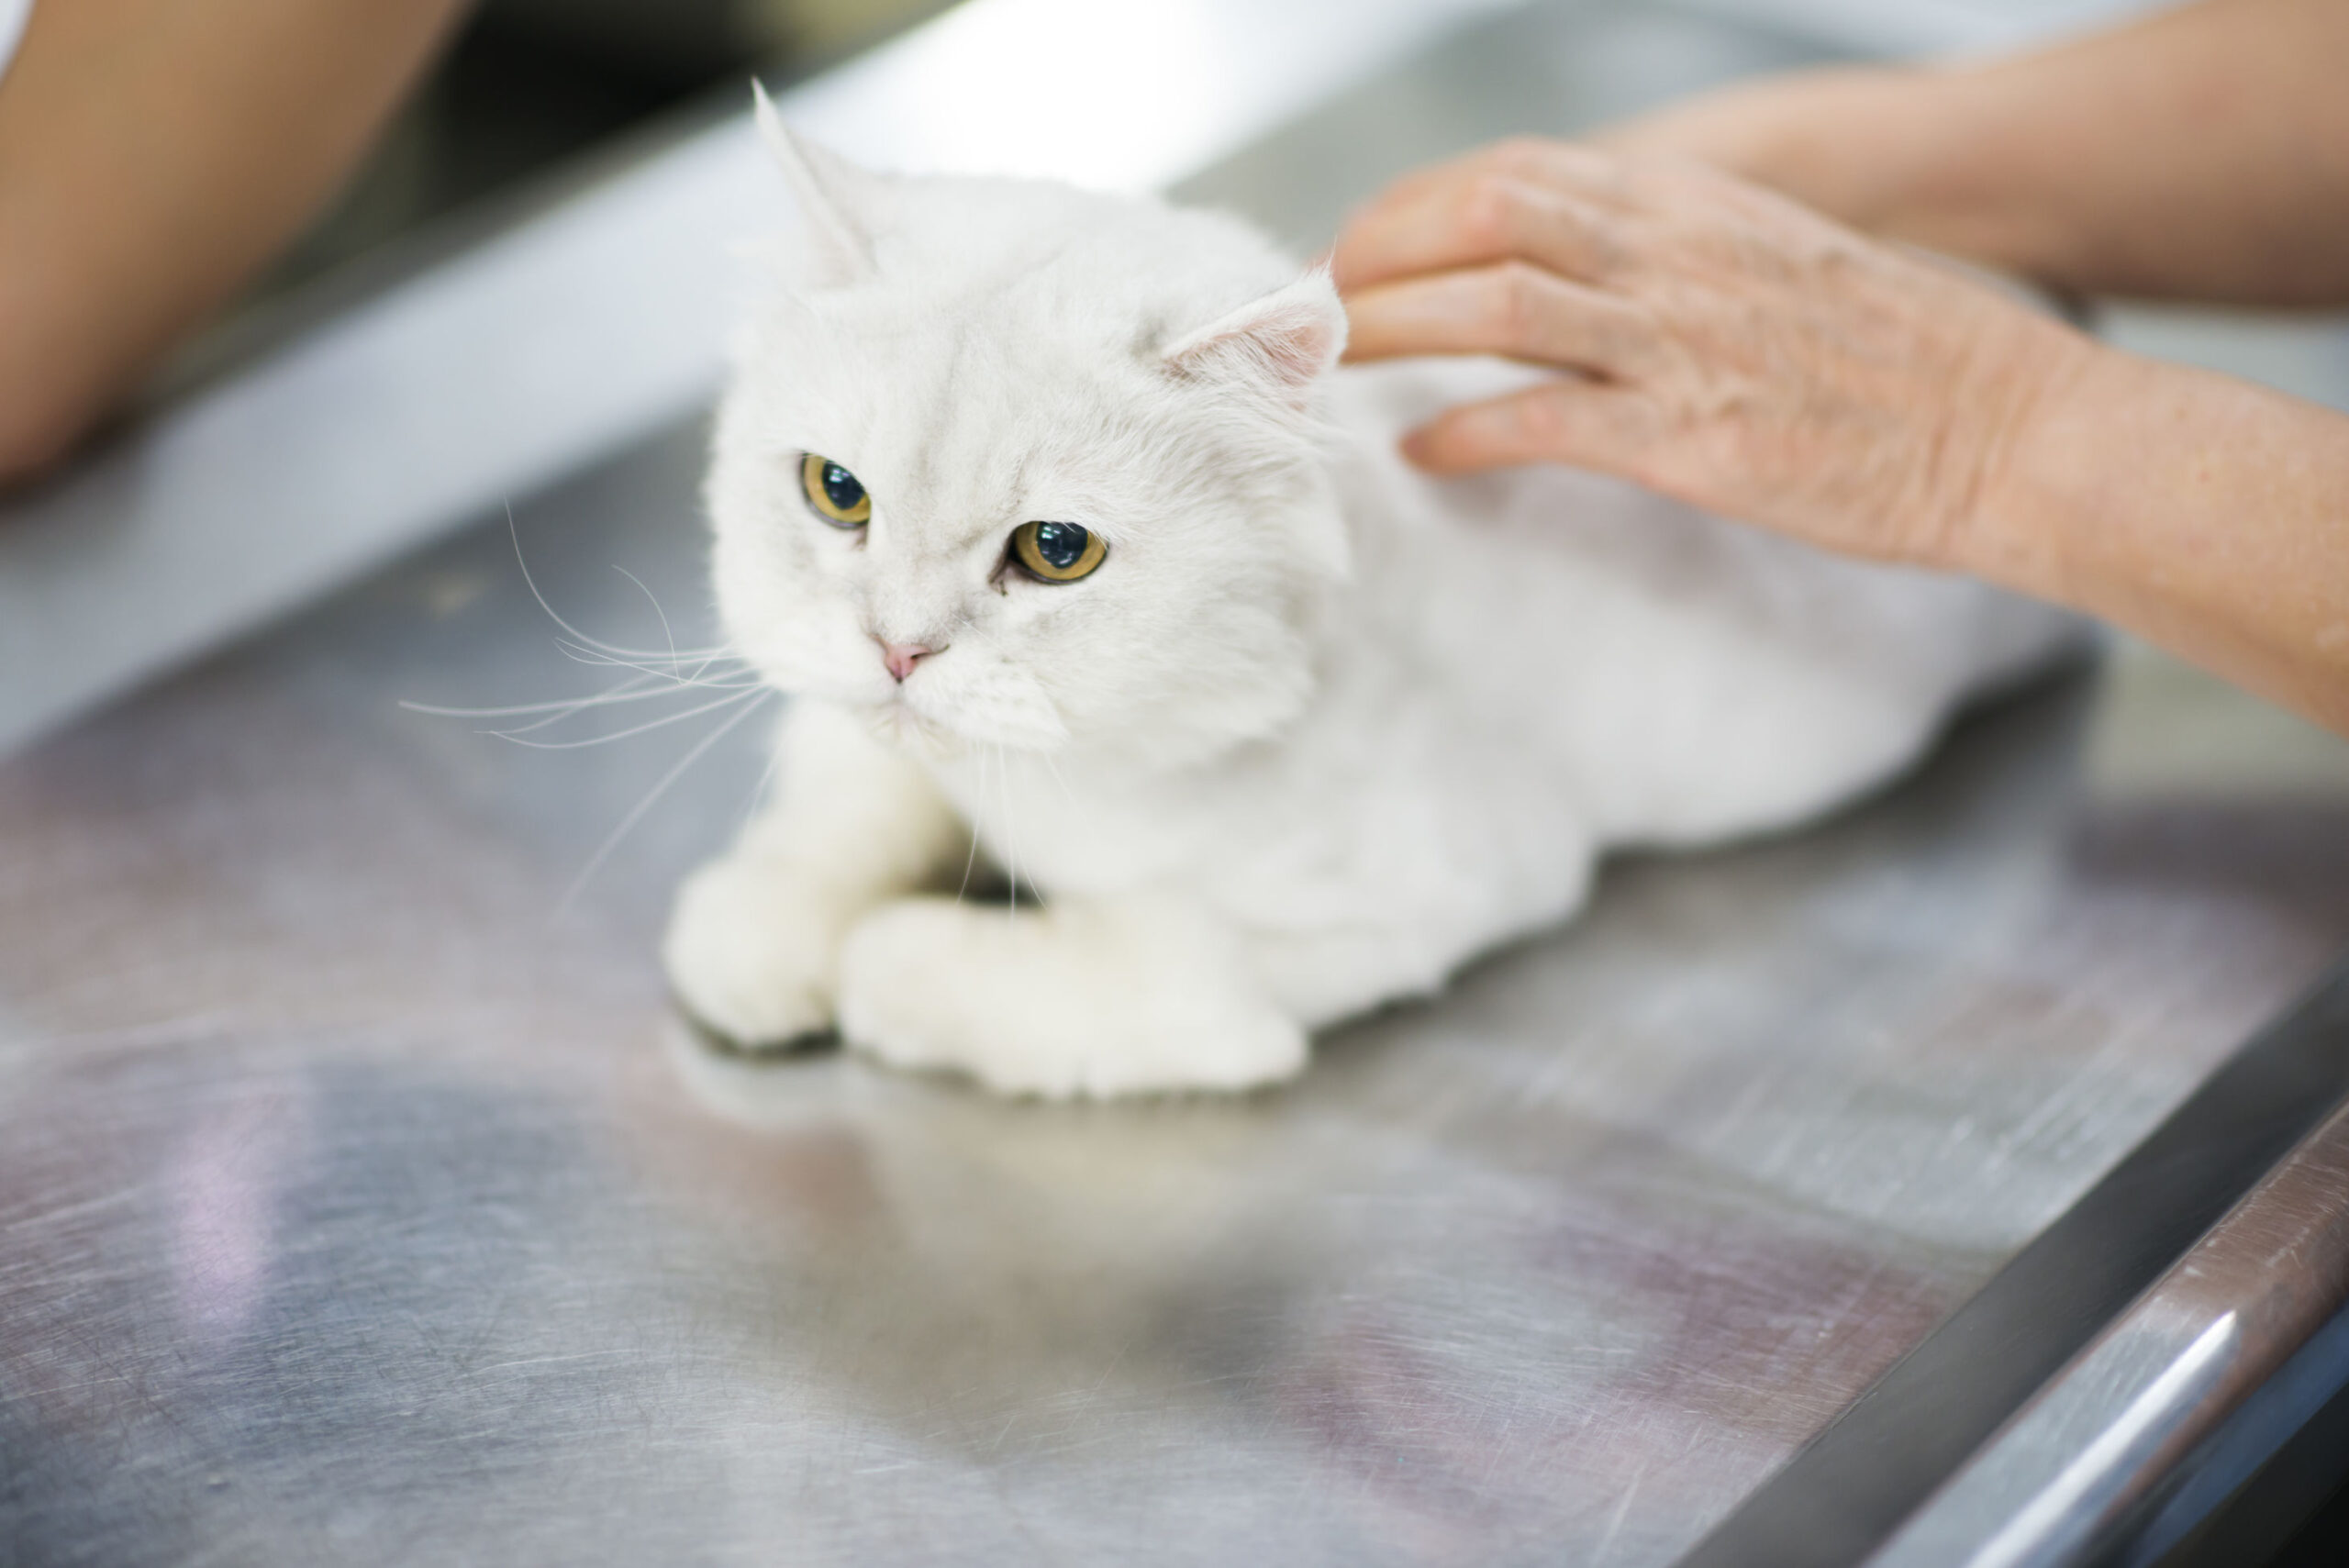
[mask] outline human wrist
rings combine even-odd
[[[2098,436],[2129,390],[2129,357],[2054,320],[2036,320],[2003,350],[2003,361],[1987,376],[1976,417],[1976,469],[1967,497],[1925,565],[1968,573],[2033,596],[2077,606],[2080,533],[2093,528],[2092,503],[2105,450]]]
[[[2044,384],[1946,565],[2110,621],[2349,734],[2349,648],[2342,636],[2340,606],[2349,602],[2349,527],[2341,523],[2337,497],[2349,491],[2349,420],[2328,409],[2207,370],[2152,361],[2086,341]]]

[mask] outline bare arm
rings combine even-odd
[[[1977,505],[1968,531],[1943,562],[2096,613],[2349,736],[2349,417],[2229,377],[2098,348],[2045,393]]]
[[[460,10],[462,0],[42,0],[0,91],[0,485],[54,462],[176,336],[225,297],[298,228],[356,160]]]
[[[1683,159],[1625,157],[1565,144],[1521,140],[1406,179],[1354,217],[1332,261],[1352,317],[1351,357],[1484,351],[1561,369],[1559,379],[1504,399],[1448,411],[1407,442],[1415,461],[1443,473],[1548,460],[1615,473],[1709,508],[1852,553],[1970,573],[2110,617],[2349,734],[2349,418],[2234,380],[2121,354],[1931,263],[1875,242],[1771,193]]]
[[[1780,78],[1713,95],[1613,128],[1598,139],[1612,150],[1690,155],[1776,189],[1866,231],[1971,257],[2074,291],[2295,306],[2349,303],[2349,6],[2333,0],[2203,0],[2109,32],[2011,59],[1946,68],[1842,70]]]

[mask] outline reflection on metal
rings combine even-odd
[[[2072,1362],[2349,1097],[2349,966],[2343,966],[2208,1078],[2162,1123],[1722,1523],[1687,1560],[1686,1568],[1845,1568],[1888,1539],[2026,1404]],[[2242,698],[2207,709],[2199,682],[2153,675],[2141,651],[2109,661],[2083,767],[2082,787],[2108,811],[2128,811],[2132,803],[2212,797],[2207,788],[2177,794],[2163,763],[2140,773],[2135,749],[2182,730],[2206,746],[2258,716]],[[2131,1512],[2162,1517],[2126,1527],[2132,1552],[2192,1528],[2330,1392],[2321,1360],[2231,1416],[2224,1441],[2195,1455]],[[2292,812],[2316,731],[2273,748],[2274,770],[2241,757],[2219,797],[2265,800],[2269,814]],[[2334,795],[2349,798],[2349,748],[2333,741]],[[2131,1485],[2149,1483],[2176,1458],[2165,1455]]]
[[[716,388],[744,242],[787,228],[789,217],[746,115],[695,136],[503,235],[416,276],[169,410],[44,493],[0,505],[0,751],[464,519],[690,413]],[[1119,189],[1149,190],[1186,173],[1436,36],[1517,0],[974,0],[784,97],[783,111],[817,138],[882,167],[1049,173]]]
[[[2081,1368],[2065,1380],[2064,1395],[2035,1405],[2024,1426],[2037,1425],[2041,1441],[2061,1445],[2062,1469],[1998,1527],[1990,1540],[1951,1559],[1983,1568],[2018,1568],[2063,1562],[2086,1540],[2092,1524],[2176,1433],[2195,1404],[2207,1396],[2225,1370],[2223,1359],[2235,1351],[2236,1316],[2230,1310],[2166,1362],[2151,1369],[2142,1364],[2146,1347],[2109,1340],[2095,1358],[2105,1364]],[[1930,1552],[1930,1521],[1905,1536],[1881,1561],[1898,1563],[1904,1551]],[[2109,1401],[2133,1393],[2125,1407],[2113,1415]],[[2068,1401],[2076,1407],[2067,1413],[2055,1407]]]
[[[1965,1564],[1971,1568],[2043,1568],[2075,1561],[2148,1495],[2180,1458],[2216,1432],[2227,1417],[2349,1303],[2349,1107],[2333,1113],[2032,1402],[1874,1560],[1882,1568]],[[2349,1038],[2349,973],[2344,973],[2310,1009],[2337,1051]]]

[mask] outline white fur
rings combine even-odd
[[[1606,848],[1697,844],[1790,826],[1878,784],[1915,759],[1965,695],[2042,660],[2068,635],[2065,618],[1961,581],[1840,561],[1586,474],[1551,468],[1437,484],[1393,455],[1404,421],[1490,386],[1491,366],[1332,370],[1344,324],[1333,290],[1233,219],[1031,183],[873,177],[796,143],[769,121],[810,229],[744,339],[719,418],[708,485],[720,606],[735,646],[794,701],[774,797],[735,850],[685,884],[666,950],[685,1005],[745,1045],[773,1045],[836,1022],[851,1043],[893,1063],[964,1071],[1000,1090],[1055,1096],[1258,1084],[1298,1071],[1307,1031],[1395,998],[1431,992],[1476,953],[1574,914]],[[1107,562],[1083,582],[1048,585],[1000,570],[1008,534],[1029,519],[1078,521],[1109,542]],[[863,534],[831,528],[803,504],[796,465],[811,450],[850,468],[874,500]],[[975,850],[1047,901],[1042,908],[949,899]],[[878,639],[938,649],[900,686],[883,666]]]

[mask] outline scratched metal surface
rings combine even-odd
[[[566,903],[566,889],[708,718],[596,748],[525,751],[395,704],[524,702],[593,689],[524,585],[501,517],[0,768],[0,1560],[12,1563],[1668,1562],[2110,1164],[2349,939],[2349,766],[2339,745],[2134,651],[1971,719],[1917,779],[1819,831],[1721,854],[1616,864],[1586,921],[1482,964],[1447,997],[1340,1032],[1299,1085],[1249,1100],[1061,1109],[1010,1105],[827,1056],[759,1067],[705,1054],[675,1027],[651,955],[669,885],[739,821],[761,767],[747,730],[689,770]],[[1283,215],[1300,239],[1386,168],[1517,123],[1571,117],[1776,58],[1750,34],[1549,6],[1453,47],[1197,183],[1197,193]],[[585,629],[625,641],[662,636],[635,573],[685,642],[707,626],[693,490],[701,432],[683,428],[517,508],[518,535],[550,601]]]

